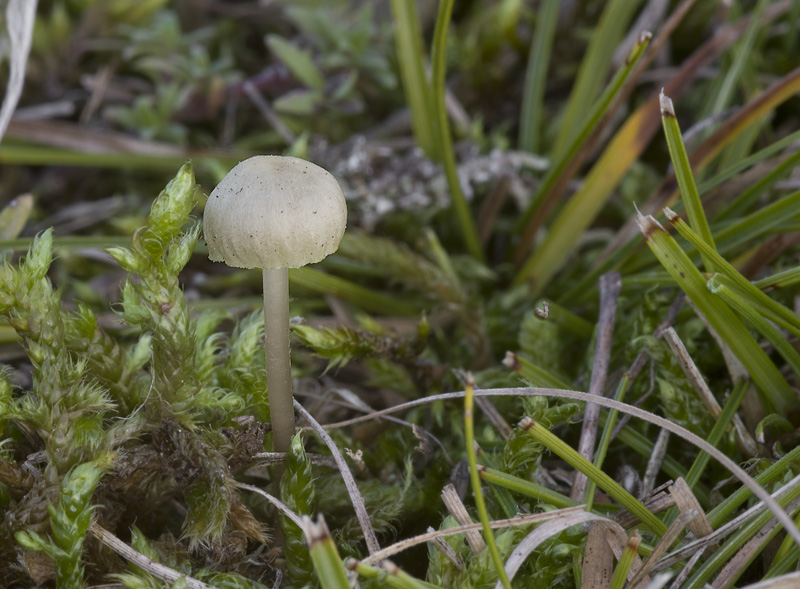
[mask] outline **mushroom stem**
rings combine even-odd
[[[289,302],[288,271],[286,267],[277,269],[263,269],[264,312],[267,388],[272,429],[274,450],[278,452],[288,452],[295,430],[295,419],[294,415],[290,359],[289,322]]]

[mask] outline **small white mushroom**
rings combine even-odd
[[[295,427],[290,366],[288,291],[288,268],[296,268],[319,261],[336,251],[345,231],[347,216],[345,199],[338,183],[330,173],[316,165],[297,158],[274,156],[256,156],[240,163],[229,172],[209,196],[204,213],[204,233],[211,261],[221,261],[232,267],[247,268],[261,268],[263,272],[267,387],[275,451],[287,452]]]

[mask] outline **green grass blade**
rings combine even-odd
[[[707,518],[711,527],[715,529],[722,525],[735,513],[738,508],[752,497],[752,490],[746,486],[742,486],[721,503],[708,512]],[[764,488],[781,479],[792,470],[794,463],[800,459],[800,446],[797,446],[757,475],[753,480]]]
[[[640,2],[636,0],[610,0],[606,4],[599,21],[593,32],[591,40],[582,61],[561,122],[561,130],[555,142],[552,152],[552,160],[559,160],[563,158],[570,143],[585,120],[585,113],[591,112],[592,106],[599,94],[613,57],[614,52],[627,31],[627,27]]]
[[[500,581],[505,589],[512,589],[505,571],[494,537],[481,488],[480,477],[474,447],[474,421],[473,417],[474,397],[474,383],[470,374],[465,387],[464,408],[465,434],[465,440],[471,484],[478,514],[482,524],[484,538]]]
[[[368,311],[382,314],[410,316],[419,314],[420,310],[416,305],[403,301],[395,296],[391,296],[371,290],[342,278],[328,274],[312,268],[306,267],[289,270],[290,283],[323,293],[340,297],[351,302]]]
[[[800,190],[758,209],[751,214],[728,225],[716,232],[716,248],[718,252],[723,253],[739,246],[750,240],[765,234],[782,223],[800,215]]]
[[[574,173],[574,158],[580,149],[606,114],[611,104],[633,72],[645,52],[651,39],[651,33],[642,33],[628,56],[624,65],[619,69],[598,100],[593,105],[581,128],[577,130],[563,157],[555,159],[517,224],[520,229],[524,228],[523,237],[519,247],[525,251],[532,240],[540,219],[547,214],[537,210],[542,206],[553,206],[544,204],[546,199],[553,199],[558,197],[566,184],[567,177]]]
[[[593,462],[596,468],[601,469],[607,453],[611,438],[618,414],[618,410],[612,408],[608,413],[597,448]],[[596,488],[596,483],[592,480],[588,481],[584,495],[584,502],[587,507],[587,512],[592,509]],[[620,381],[614,399],[618,401],[623,401],[630,382],[630,374],[626,373]]]
[[[640,502],[624,489],[610,477],[598,469],[594,465],[559,438],[542,426],[525,416],[519,424],[526,432],[576,469],[584,474],[639,519],[660,537],[666,532],[666,526]]]
[[[533,153],[537,153],[540,148],[541,124],[544,109],[543,105],[547,74],[557,23],[560,0],[544,0],[537,13],[537,21],[532,44],[530,50],[524,84],[518,143],[519,149]]]
[[[479,466],[479,472],[480,478],[489,483],[520,494],[536,499],[541,502],[550,504],[560,508],[571,507],[579,504],[569,497],[532,482],[526,480],[503,472],[493,468]]]
[[[323,518],[320,514],[316,523],[307,517],[303,517],[303,524],[304,532],[314,567],[323,589],[349,589],[350,587],[346,571]]]
[[[738,218],[747,208],[752,206],[758,199],[763,194],[779,180],[789,175],[800,161],[800,150],[799,150],[784,159],[784,160],[775,166],[771,171],[736,198],[730,205],[725,207],[715,218],[715,220],[721,221]]]
[[[800,355],[787,339],[782,335],[780,331],[762,316],[757,309],[752,306],[749,301],[732,290],[720,281],[715,280],[716,276],[707,282],[710,291],[720,297],[762,335],[769,341],[792,369],[800,377]]]
[[[744,35],[731,49],[731,56],[728,62],[729,66],[720,82],[717,90],[714,94],[707,110],[701,113],[701,118],[712,116],[721,112],[727,108],[733,98],[736,87],[740,82],[755,44],[758,33],[762,30],[761,18],[765,7],[771,0],[760,0],[750,14],[751,20]]]
[[[800,131],[796,131],[780,140],[773,143],[753,154],[737,162],[733,165],[719,173],[714,177],[698,186],[698,190],[701,195],[707,193],[712,189],[758,163],[763,161],[800,140]],[[715,219],[719,219],[726,215],[728,218],[738,216],[739,213],[732,215],[728,212],[730,208],[726,207]],[[792,155],[796,156],[799,152]]]
[[[511,352],[507,352],[503,364],[518,374],[529,382],[534,386],[548,388],[569,389],[570,386],[559,378],[548,371],[520,356]]]
[[[741,527],[737,532],[727,539],[725,543],[705,561],[701,567],[691,576],[683,586],[689,589],[699,589],[704,586],[707,581],[749,540],[757,534],[759,534],[775,515],[767,509]],[[792,501],[800,495],[800,484],[796,486],[776,500],[780,506],[785,508]],[[782,528],[778,524],[769,534],[769,538],[774,537]]]
[[[422,35],[417,10],[417,3],[407,0],[391,0],[391,6],[395,24],[395,41],[399,67],[405,95],[411,114],[413,131],[418,144],[430,159],[436,159],[434,129],[433,101],[425,70],[425,60]]]
[[[635,529],[629,539],[612,577],[610,587],[610,589],[623,589],[626,583],[631,568],[635,561],[641,541],[641,537]]]
[[[719,271],[719,275],[715,279],[714,285],[726,286],[744,299],[749,304],[757,308],[764,316],[791,331],[796,336],[800,337],[800,317],[791,310],[772,299],[749,281],[721,256],[709,248],[686,224],[681,218],[667,207],[665,213],[670,222],[683,237],[708,257]]]
[[[739,408],[745,393],[750,385],[749,381],[744,380],[737,383],[731,395],[714,425],[706,440],[710,444],[715,447],[719,444],[734,415]],[[695,488],[710,459],[708,452],[700,451],[691,466],[685,478],[686,483],[691,490]],[[669,527],[679,515],[679,510],[675,506],[666,513],[665,522]]]
[[[382,566],[379,568],[351,558],[347,560],[346,564],[347,568],[354,571],[361,576],[378,581],[386,586],[396,589],[423,589],[438,588],[438,586],[416,579],[412,577],[400,569],[390,561],[383,561]]]
[[[767,290],[783,288],[789,286],[800,283],[800,266],[788,269],[766,277],[752,283],[761,290]]]
[[[432,92],[434,103],[436,152],[442,161],[450,190],[453,208],[457,217],[465,244],[471,255],[479,261],[484,261],[484,256],[473,217],[461,187],[456,168],[456,164],[445,103],[446,47],[447,36],[454,0],[440,0],[434,35],[433,50]]]
[[[706,218],[695,182],[672,102],[662,91],[660,101],[663,127],[671,159],[682,198],[692,229],[711,247],[715,249],[714,240]],[[714,266],[706,256],[701,254],[704,265],[708,272],[714,272]]]
[[[758,388],[763,403],[767,412],[785,413],[798,405],[798,400],[791,387],[756,341],[742,322],[727,305],[707,290],[706,281],[677,243],[653,217],[639,215],[638,220],[640,229],[648,245],[660,262],[714,328],[722,339],[745,367]]]

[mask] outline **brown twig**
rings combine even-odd
[[[250,491],[260,495],[271,503],[298,526],[302,531],[303,527],[301,517],[293,512],[289,507],[275,497],[260,488],[236,481],[235,486],[241,489]]]
[[[151,575],[163,581],[174,583],[179,579],[183,579],[188,589],[213,589],[213,587],[155,561],[134,549],[98,524],[94,522],[89,525],[89,533],[108,548]]]
[[[387,547],[361,561],[366,564],[372,564],[419,544],[425,543],[434,539],[481,529],[483,525],[480,522],[431,532],[403,540]],[[513,526],[518,526],[539,523],[568,516],[577,513],[585,513],[583,506],[573,506],[544,513],[530,514],[508,519],[491,521],[489,526],[493,529],[500,529]]]
[[[294,400],[295,409],[309,424],[330,450],[338,466],[352,502],[370,554],[374,554],[381,549],[368,515],[363,498],[347,465],[340,451],[328,433],[298,401]]]
[[[604,392],[610,358],[618,296],[621,289],[621,278],[619,273],[613,272],[601,276],[599,280],[600,304],[595,351],[589,390],[589,394],[602,396]],[[586,404],[581,434],[577,451],[590,462],[593,458],[599,418],[600,406],[593,404]],[[572,499],[579,501],[583,500],[588,480],[584,473],[578,472],[575,477],[570,495]]]
[[[632,415],[673,433],[707,453],[716,460],[752,491],[754,495],[764,503],[781,523],[796,543],[800,546],[800,531],[793,520],[765,489],[761,486],[743,469],[734,461],[708,442],[690,431],[664,418],[634,406],[611,399],[576,391],[533,387],[519,387],[517,388],[487,389],[474,391],[475,396],[547,396],[575,400],[590,403],[594,403]],[[460,399],[464,398],[464,391],[460,391],[430,396],[400,404],[365,416],[327,425],[328,430],[378,418],[384,415],[439,401]]]

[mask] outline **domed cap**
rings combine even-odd
[[[272,269],[283,268],[295,268],[319,261],[336,251],[345,231],[347,216],[345,199],[338,183],[331,174],[319,166],[298,158],[275,156],[255,156],[240,163],[227,174],[209,196],[204,213],[204,233],[211,261],[222,261],[231,267]]]

